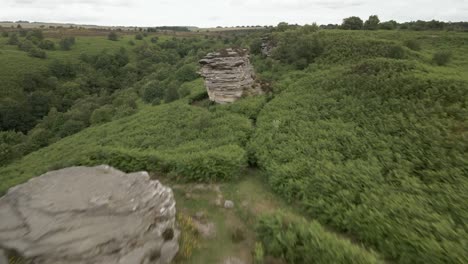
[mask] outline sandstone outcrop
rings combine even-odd
[[[210,53],[203,59],[198,62],[202,65],[200,73],[205,79],[205,84],[210,100],[220,104],[231,103],[242,97],[261,93],[261,89],[255,84],[255,75],[253,67],[250,62],[248,51],[244,49],[228,49],[218,52]]]
[[[156,181],[150,180],[148,173],[142,172],[127,174],[105,165],[94,167],[73,167],[50,172],[10,189],[6,195],[0,199],[0,249],[17,252],[25,258],[39,264],[117,263],[122,264],[149,263],[162,264],[169,263],[178,251],[178,243],[179,231],[175,229],[175,201],[171,189]]]
[[[274,47],[270,38],[271,37],[262,37],[261,50],[262,55],[266,56],[267,57],[271,56],[272,52],[274,48]]]

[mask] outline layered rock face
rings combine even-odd
[[[175,228],[175,201],[171,189],[156,181],[151,181],[147,172],[141,172],[128,174],[107,166],[73,167],[47,173],[31,180],[24,184],[11,188],[7,194],[0,199],[0,248],[16,251],[27,259],[39,264],[117,263],[122,264],[149,263],[162,264],[169,263],[178,251],[178,240],[179,232]]]
[[[261,89],[255,86],[255,75],[253,67],[250,62],[247,50],[235,49],[227,49],[220,52],[209,53],[206,57],[199,62],[202,66],[200,73],[205,79],[205,85],[207,89],[210,100],[220,104],[231,103],[244,96],[252,95],[261,93]]]

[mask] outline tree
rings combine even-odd
[[[64,37],[66,38],[62,38],[59,43],[61,49],[64,50],[70,50],[71,48],[75,43],[75,37]]]
[[[379,24],[379,28],[381,29],[388,30],[393,30],[397,28],[398,24],[396,21],[392,20],[384,22],[383,22]]]
[[[199,76],[197,72],[197,68],[195,65],[191,64],[186,64],[179,69],[177,70],[176,75],[177,80],[178,80],[181,82],[186,82],[194,80]]]
[[[380,21],[377,15],[372,15],[370,16],[369,16],[368,20],[365,21],[364,25],[364,29],[369,30],[377,30],[379,25]]]
[[[8,45],[18,45],[19,43],[18,35],[15,33],[11,33],[9,36],[9,38],[7,42]]]
[[[351,17],[343,19],[342,28],[342,29],[351,30],[359,30],[363,28],[363,22],[361,18],[354,16]]]
[[[161,83],[162,82],[156,81],[152,81],[148,83],[143,87],[143,100],[148,103],[154,103],[156,99],[158,101],[159,101],[164,98],[165,89]]]
[[[43,40],[39,43],[38,47],[42,49],[49,50],[54,50],[55,48],[55,43],[53,41],[47,40]]]
[[[114,41],[118,41],[118,36],[115,32],[111,31],[108,35],[108,40]]]

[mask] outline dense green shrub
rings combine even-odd
[[[325,230],[320,224],[315,221],[308,222],[302,219],[293,219],[281,214],[276,215],[262,217],[258,222],[256,229],[256,233],[258,238],[262,243],[266,255],[268,255],[283,259],[288,263],[294,264],[313,263],[325,263],[336,264],[347,263],[351,264],[358,263],[383,263],[383,261],[379,261],[376,255],[356,245]]]
[[[468,145],[466,133],[459,129],[468,115],[464,101],[468,94],[468,83],[461,81],[428,77],[415,77],[412,73],[410,64],[387,59],[365,61],[348,73],[339,70],[315,72],[299,75],[278,95],[264,107],[257,119],[257,128],[251,144],[259,166],[266,170],[271,187],[290,202],[300,204],[309,215],[340,231],[349,233],[358,240],[382,253],[385,257],[401,263],[462,263],[468,256],[464,248],[468,238],[466,222],[468,209],[464,197],[467,184],[466,160],[462,158]]]
[[[404,41],[404,45],[410,49],[416,51],[420,51],[421,49],[421,44],[418,40],[414,39],[412,39]]]
[[[53,41],[49,40],[42,40],[38,45],[39,48],[47,50],[54,50],[55,48],[55,43]]]
[[[15,33],[11,33],[10,35],[9,33],[9,38],[7,42],[8,45],[18,45],[19,43],[19,39],[17,34]]]
[[[71,48],[75,43],[75,37],[71,36],[72,37],[64,37],[59,41],[59,45],[62,50],[66,50],[66,51],[71,49]]]
[[[0,131],[0,166],[7,164],[10,161],[22,155],[24,150],[20,146],[25,140],[25,135],[21,133],[12,131]]]
[[[31,50],[35,48],[34,42],[33,44],[30,40],[25,39],[27,40],[25,40],[20,42],[19,41],[18,48],[23,51],[28,52]]]
[[[29,56],[38,58],[45,59],[47,56],[46,52],[36,47],[33,48],[28,51],[28,54]]]
[[[295,65],[296,68],[301,69],[305,68],[323,53],[324,49],[323,43],[319,37],[316,33],[309,34],[305,34],[298,32],[287,31],[279,36],[278,44],[274,51],[272,57],[286,63]]]
[[[175,74],[178,81],[179,80],[181,82],[187,82],[192,81],[198,78],[199,76],[199,74],[197,72],[198,69],[196,68],[198,67],[193,64],[186,64],[179,68]]]
[[[118,41],[119,37],[114,31],[111,31],[108,35],[108,37],[107,35],[108,40],[114,41]]]
[[[453,54],[449,51],[439,51],[435,53],[434,54],[432,60],[434,63],[440,66],[443,66],[449,63],[451,59],[452,55]]]
[[[138,40],[143,40],[143,38],[144,38],[142,34],[137,34],[136,36],[135,34],[135,39]]]

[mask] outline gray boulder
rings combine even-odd
[[[60,264],[65,263],[109,263],[118,264],[149,263],[162,264],[169,263],[178,251],[178,243],[179,231],[175,229],[175,201],[171,189],[162,185],[159,181],[150,180],[148,173],[142,172],[128,174],[107,166],[73,167],[50,172],[10,189],[6,195],[0,199],[0,249],[13,249],[27,259],[34,259],[34,263]]]
[[[226,200],[224,203],[224,208],[229,209],[235,208],[234,207],[234,202],[230,200]]]

